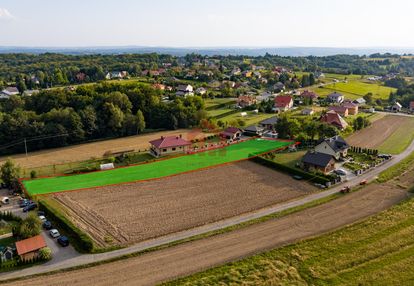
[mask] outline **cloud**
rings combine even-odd
[[[5,8],[1,8],[0,6],[0,20],[10,20],[15,18],[9,11],[9,10]]]

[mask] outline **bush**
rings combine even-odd
[[[33,179],[37,177],[37,174],[35,170],[32,170],[30,173],[30,178]]]
[[[52,252],[50,248],[49,247],[45,247],[45,248],[40,249],[39,253],[39,257],[41,260],[45,260],[46,261],[52,259]]]
[[[255,157],[249,160],[259,164],[273,169],[276,170],[287,173],[291,175],[297,175],[316,183],[323,184],[330,182],[331,181],[327,178],[320,176],[322,175],[317,175],[305,172],[299,169],[292,168],[288,166],[272,161],[265,159],[261,157]]]
[[[54,224],[58,228],[62,229],[64,233],[68,236],[71,241],[73,246],[80,252],[85,252],[89,253],[92,252],[94,247],[93,242],[89,236],[79,229],[62,214],[51,206],[44,200],[39,200],[38,205],[39,203],[39,209],[45,212],[48,217]]]

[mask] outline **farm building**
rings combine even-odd
[[[273,130],[275,128],[276,122],[277,124],[278,119],[275,115],[274,117],[268,118],[260,122],[259,125],[260,126],[268,130]]]
[[[317,152],[313,151],[308,151],[304,156],[301,161],[301,168],[308,172],[320,171],[321,172],[325,174],[326,174],[334,170],[335,166],[335,160],[332,155]]]
[[[30,260],[38,257],[39,253],[39,251],[43,248],[47,247],[46,241],[45,240],[42,235],[38,235],[33,237],[16,242],[16,247],[17,253],[20,257],[21,260]]]
[[[242,130],[236,127],[229,127],[220,133],[220,136],[226,139],[229,139],[234,140],[241,137],[241,136],[243,132]]]
[[[264,131],[264,128],[259,126],[253,125],[252,125],[245,128],[243,134],[247,136],[262,136]]]
[[[315,152],[320,153],[326,154],[331,156],[338,160],[347,156],[347,152],[350,146],[348,144],[341,136],[334,136],[334,137],[322,139],[319,143],[315,148]]]
[[[321,122],[324,122],[334,126],[342,130],[346,128],[348,125],[346,121],[337,113],[335,111],[331,110],[332,111],[329,111],[320,118]]]
[[[185,153],[187,152],[189,147],[192,143],[188,141],[183,139],[181,135],[177,136],[173,136],[163,137],[162,135],[160,139],[153,140],[149,142],[151,144],[150,151],[150,152],[153,156],[158,157],[166,155]]]
[[[4,89],[0,92],[0,100],[1,98],[6,99],[10,98],[11,95],[17,95],[19,94],[19,90],[15,87],[8,87]]]

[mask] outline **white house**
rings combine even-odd
[[[19,90],[15,87],[8,87],[4,89],[0,92],[0,100],[1,98],[5,99],[9,99],[11,95],[17,95],[19,94]]]
[[[176,90],[176,96],[180,96],[185,97],[194,95],[193,87],[190,85],[179,85]]]
[[[337,92],[334,92],[330,94],[327,97],[327,101],[334,103],[341,103],[343,102],[345,98],[342,94]]]

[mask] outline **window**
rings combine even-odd
[[[163,152],[167,152],[167,149],[163,149]]]
[[[176,149],[177,148],[172,148],[172,151],[175,151]]]

